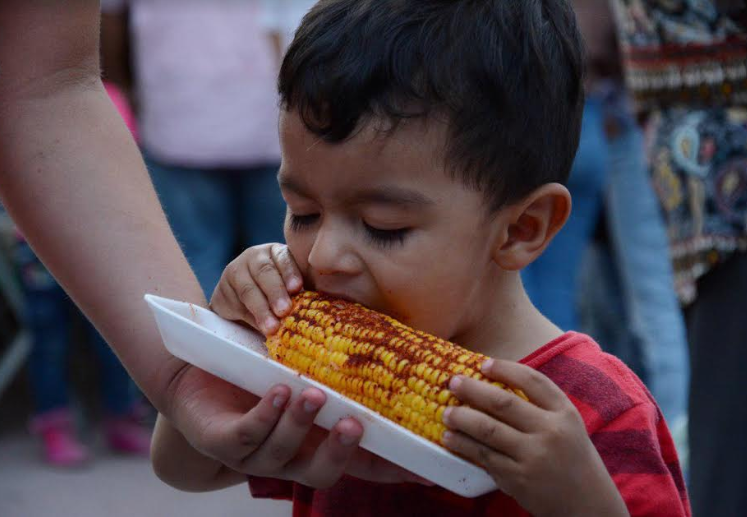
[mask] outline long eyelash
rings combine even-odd
[[[308,228],[314,224],[318,220],[319,216],[318,214],[304,215],[300,216],[291,214],[290,219],[290,229],[293,231],[301,231]]]
[[[370,241],[377,246],[385,248],[390,248],[397,244],[402,245],[410,230],[407,228],[392,230],[385,230],[374,228],[364,223],[366,234]]]

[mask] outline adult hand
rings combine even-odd
[[[329,432],[313,425],[313,421],[326,400],[323,391],[309,388],[292,400],[290,388],[281,385],[275,386],[261,399],[192,366],[186,366],[174,380],[174,391],[170,397],[169,418],[194,448],[203,454],[219,461],[233,470],[246,474],[291,480],[316,488],[326,488],[333,485],[344,473],[370,481],[385,483],[416,482],[428,483],[417,476],[357,446],[364,432],[362,426],[353,419],[343,419]]]

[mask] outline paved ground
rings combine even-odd
[[[188,494],[176,491],[161,483],[152,472],[147,460],[118,457],[100,450],[95,461],[86,469],[78,471],[61,471],[48,468],[40,462],[36,443],[22,432],[0,436],[0,517],[130,517],[134,516],[155,517],[224,517],[243,516],[280,517],[290,516],[290,505],[282,503],[251,500],[245,485],[218,492],[206,494]]]
[[[0,399],[0,517],[247,517],[288,517],[291,512],[289,503],[252,500],[245,485],[210,494],[189,494],[176,491],[160,482],[152,472],[147,459],[135,459],[113,455],[96,444],[95,434],[91,439],[94,443],[95,460],[86,468],[76,471],[58,470],[48,467],[41,462],[38,444],[24,431],[28,405],[24,397],[19,396],[19,384],[15,383]]]

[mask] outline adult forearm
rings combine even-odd
[[[163,349],[158,332],[143,300],[143,294],[150,292],[197,303],[204,303],[203,295],[170,230],[151,185],[138,151],[101,86],[79,85],[43,98],[19,100],[16,106],[6,109],[0,125],[0,190],[4,204],[32,246],[60,283],[106,338],[138,384],[160,410],[165,411],[164,398],[171,379],[182,366]]]
[[[0,123],[0,190],[3,202],[32,246],[60,283],[107,339],[136,381],[159,409],[165,411],[164,400],[171,379],[182,366],[163,349],[158,332],[143,300],[147,291],[204,305],[203,295],[172,235],[151,185],[138,151],[102,88],[82,85],[48,97],[25,101],[6,111]]]
[[[147,291],[204,305],[204,297],[169,228],[152,187],[138,149],[107,96],[98,77],[98,2],[85,0],[0,0],[0,159],[0,193],[2,201],[36,252],[63,286],[110,343],[131,374],[160,411],[167,412],[174,378],[184,365],[166,352],[142,297]]]

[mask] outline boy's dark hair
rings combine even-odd
[[[393,129],[402,120],[416,117],[441,116],[448,123],[446,163],[468,186],[485,191],[491,210],[520,199],[544,183],[566,181],[577,149],[583,106],[583,50],[573,11],[566,0],[322,0],[306,15],[284,60],[279,77],[281,104],[287,110],[297,109],[308,129],[329,142],[343,142],[364,122],[374,117],[388,121]]]

